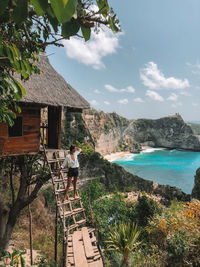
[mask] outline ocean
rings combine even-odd
[[[145,150],[139,154],[129,154],[121,158],[116,159],[114,162],[125,168],[128,171],[145,179],[151,180],[160,184],[166,185],[166,184],[180,188],[183,192],[187,193],[191,193],[194,183],[194,176],[197,170],[200,166],[200,152],[196,152],[181,150],[170,150],[162,148],[151,148]]]

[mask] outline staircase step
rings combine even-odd
[[[67,178],[61,179],[55,179],[58,177],[54,177],[56,178],[53,178],[53,182],[56,183],[67,182],[68,179]]]
[[[70,231],[76,228],[82,224],[85,224],[86,223],[86,219],[82,219],[82,220],[76,222],[76,224],[70,225],[67,229],[67,226],[64,230],[65,232]]]
[[[59,190],[55,190],[55,194],[57,195],[61,193],[63,193],[67,190],[65,189],[57,189]]]
[[[82,219],[82,220],[75,222],[79,225],[84,224],[86,223],[86,219]]]
[[[57,204],[58,207],[63,205],[71,203],[76,201],[80,201],[82,199],[79,197],[78,196],[75,200],[73,197],[69,197],[68,200],[66,200],[63,202],[58,201]]]
[[[56,159],[48,159],[48,163],[51,163],[49,164],[54,163],[58,162],[58,160]]]
[[[84,209],[82,208],[78,208],[71,211],[65,211],[63,216],[63,211],[61,207],[60,206],[60,210],[61,214],[60,215],[62,219],[64,216],[67,217],[71,216],[84,211]]]

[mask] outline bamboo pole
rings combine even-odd
[[[54,251],[54,258],[56,266],[57,267],[58,265],[57,258],[58,248],[57,250],[58,246],[58,208],[56,204],[56,209],[55,224],[55,236]]]
[[[32,215],[31,211],[30,204],[28,206],[29,222],[29,232],[30,236],[29,234],[30,244],[30,260],[32,266],[33,264],[33,253],[32,238]],[[29,195],[29,187],[28,189],[28,197]]]

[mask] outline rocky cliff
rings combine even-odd
[[[82,115],[89,131],[95,140],[95,150],[103,155],[121,150],[135,152],[139,152],[141,148],[141,145],[148,145],[154,147],[163,147],[171,149],[177,148],[189,150],[200,151],[200,140],[199,136],[194,134],[190,126],[186,124],[179,114],[162,118],[155,120],[146,119],[128,120],[114,113],[105,113],[92,110],[86,112]]]
[[[84,111],[82,115],[77,113],[67,113],[66,118],[66,133],[64,137],[65,139],[63,143],[66,146],[78,140],[79,142],[88,141],[92,143],[96,151],[103,155],[119,151],[129,151],[135,153],[140,152],[142,145],[147,145],[153,147],[163,147],[171,149],[175,148],[196,151],[200,151],[200,139],[199,135],[195,135],[190,125],[186,124],[180,115],[178,114],[154,120],[147,119],[129,120],[115,113],[106,113],[92,109]],[[66,139],[66,136],[70,136],[70,140]]]
[[[198,168],[196,172],[194,183],[194,185],[191,196],[194,198],[198,199],[199,201],[200,199],[200,168]]]
[[[121,150],[126,151],[136,152],[136,151],[140,150],[140,145],[135,141],[133,137],[129,136],[124,133],[131,122],[127,119],[122,117],[115,113],[105,113],[101,111],[99,112],[93,109],[92,110],[88,110],[83,113],[83,118],[91,135],[93,138],[95,145],[95,150],[101,154],[104,155],[114,152],[121,151]]]
[[[190,126],[185,123],[180,115],[176,114],[177,115],[162,118],[155,120],[144,119],[140,119],[131,122],[124,132],[127,136],[132,136],[137,142],[155,147],[163,147],[171,149],[175,148],[189,150],[200,151],[200,140],[199,136],[195,135],[192,130]]]

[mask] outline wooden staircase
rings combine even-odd
[[[69,190],[69,195],[68,199],[63,202],[64,197],[67,184],[67,169],[62,169],[59,175],[57,173],[61,166],[66,156],[67,151],[63,150],[48,150],[44,148],[44,152],[46,161],[48,166],[52,181],[56,203],[58,210],[59,217],[62,222],[63,226],[63,235],[64,241],[66,245],[67,250],[66,257],[66,266],[69,267],[102,267],[103,265],[100,253],[96,243],[96,238],[94,234],[94,229],[83,227],[86,223],[86,218],[85,211],[82,204],[81,198],[77,189],[76,195],[78,196],[74,199],[72,186]]]

